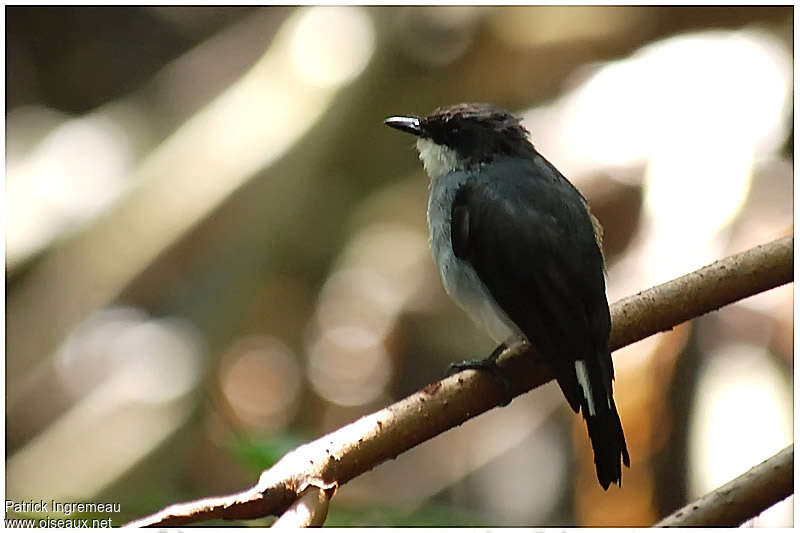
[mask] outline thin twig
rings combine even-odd
[[[271,527],[280,528],[318,527],[322,526],[327,515],[329,500],[327,492],[316,487],[312,486],[307,488],[298,500],[290,506]]]
[[[411,396],[292,451],[263,473],[255,486],[240,493],[170,506],[150,516],[131,522],[129,526],[176,526],[213,518],[244,519],[280,514],[290,506],[307,487],[314,486],[332,493],[339,486],[416,445],[507,401],[509,392],[516,396],[548,382],[553,377],[549,367],[528,352],[528,345],[517,345],[499,361],[509,379],[510,391],[486,374],[469,370],[428,385]],[[790,282],[793,275],[792,261],[793,239],[788,237],[721,260],[699,270],[620,301],[611,308],[612,321],[611,348],[616,349],[738,300]]]
[[[793,444],[755,467],[744,474],[687,505],[657,523],[653,527],[737,527],[747,520],[759,514],[776,503],[783,500],[793,493]]]

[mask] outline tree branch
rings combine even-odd
[[[329,499],[327,492],[316,487],[311,486],[290,506],[272,526],[278,528],[321,527],[327,515]]]
[[[283,513],[310,485],[332,494],[338,486],[411,448],[508,400],[508,391],[490,376],[470,369],[428,385],[410,396],[288,453],[270,469],[263,472],[256,486],[239,493],[170,506],[150,516],[131,522],[127,526],[177,526],[213,518],[246,519]],[[612,306],[611,348],[616,349],[733,302],[787,283],[793,279],[793,238],[787,237],[716,262],[697,271],[624,299]],[[522,394],[551,380],[553,376],[548,366],[529,352],[529,345],[517,345],[506,352],[499,362],[509,380],[513,396]]]
[[[615,350],[661,331],[669,330],[676,325],[734,302],[792,281],[793,277],[793,237],[785,237],[726,258],[688,274],[621,300],[611,307],[612,327],[610,347]]]
[[[750,518],[759,514],[776,503],[783,500],[793,493],[793,444],[755,467],[744,474],[678,510],[654,525],[654,527],[737,527]]]

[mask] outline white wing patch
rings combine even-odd
[[[587,370],[584,361],[576,360],[575,363],[575,367],[577,379],[582,388],[584,397],[587,401],[589,413],[590,416],[594,416],[596,412],[593,397],[592,391]]]

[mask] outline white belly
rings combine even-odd
[[[433,180],[428,208],[428,221],[431,239],[431,245],[434,261],[438,267],[445,290],[450,296],[473,320],[487,331],[493,340],[499,343],[504,342],[508,344],[516,340],[526,338],[494,300],[470,264],[456,257],[453,252],[450,235],[450,218],[452,202],[456,191],[465,177],[462,173],[455,173]]]

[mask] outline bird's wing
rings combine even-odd
[[[607,345],[610,326],[605,290],[602,255],[594,238],[592,223],[581,196],[566,180],[536,177],[513,181],[498,175],[481,182],[467,182],[456,193],[451,212],[451,242],[455,256],[470,263],[494,299],[525,334],[539,354],[549,362],[564,393],[574,411],[583,403],[575,366],[575,359],[586,360],[610,396],[613,371]]]

